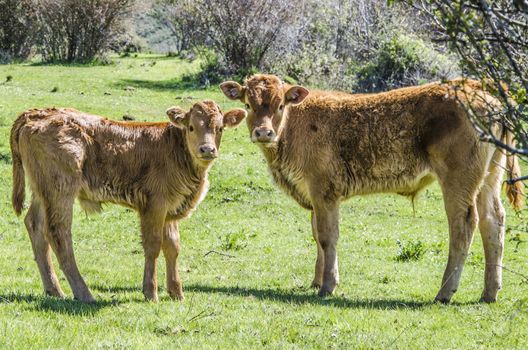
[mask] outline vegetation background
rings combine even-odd
[[[18,114],[30,107],[66,106],[116,119],[129,115],[140,121],[165,120],[164,109],[175,104],[188,109],[197,99],[215,99],[225,109],[242,106],[225,99],[215,84],[226,77],[241,79],[255,70],[277,72],[286,79],[312,87],[337,88],[352,91],[375,91],[459,75],[465,68],[444,42],[436,42],[430,22],[416,11],[405,10],[402,3],[390,6],[384,1],[305,1],[292,4],[282,1],[174,1],[129,3],[63,0],[54,4],[84,11],[77,19],[101,18],[111,12],[88,12],[87,4],[116,4],[115,21],[103,33],[103,44],[95,48],[98,36],[91,37],[91,59],[84,49],[69,50],[86,42],[81,23],[58,22],[57,26],[23,31],[43,13],[31,12],[39,2],[0,0],[0,9],[13,9],[17,22],[0,10],[0,93],[0,241],[0,348],[260,348],[528,348],[528,239],[524,213],[513,213],[508,207],[503,290],[496,305],[478,304],[483,284],[484,257],[477,231],[458,292],[449,306],[432,303],[447,259],[447,225],[440,192],[436,184],[426,191],[416,204],[416,213],[407,199],[391,195],[356,197],[342,205],[339,249],[341,282],[333,297],[320,299],[310,287],[316,250],[310,231],[309,214],[273,186],[258,148],[250,143],[245,125],[225,133],[220,151],[221,155],[210,173],[211,191],[192,217],[181,223],[182,249],[179,262],[187,300],[180,303],[169,300],[163,289],[164,264],[160,262],[161,303],[144,303],[141,288],[143,260],[136,215],[124,208],[108,204],[102,214],[87,217],[76,204],[73,234],[79,268],[99,302],[88,306],[71,299],[60,300],[44,296],[23,219],[15,216],[10,205],[11,163],[8,138],[11,125]],[[276,32],[276,38],[263,52],[262,41],[246,37],[252,22]],[[77,35],[59,35],[60,41],[51,40],[54,29]],[[273,8],[277,15],[257,22],[255,16],[268,14]],[[230,3],[246,16],[229,16]],[[66,280],[61,277],[62,288],[71,296]],[[56,56],[50,55],[51,41],[57,45]],[[234,54],[249,58],[241,65]],[[15,30],[7,33],[7,23],[15,23]],[[188,15],[199,9],[204,18]],[[239,35],[230,37],[227,25]]]

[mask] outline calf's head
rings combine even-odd
[[[290,105],[295,105],[300,103],[308,96],[309,92],[305,87],[290,85],[283,82],[277,77],[273,75],[268,75],[258,74],[246,79],[244,86],[232,81],[223,82],[220,86],[223,92],[229,99],[242,101],[245,105],[248,112],[247,123],[250,132],[251,140],[256,143],[267,145],[271,145],[278,141],[278,137],[281,127],[287,118],[287,110]]]
[[[194,158],[201,162],[209,162],[218,157],[218,152],[224,127],[233,127],[239,124],[247,114],[245,110],[239,108],[231,110],[223,114],[217,104],[213,101],[209,100],[205,100],[194,104],[188,112],[186,112],[177,106],[169,108],[166,112],[171,122],[178,127],[185,130],[185,135],[187,147]]]

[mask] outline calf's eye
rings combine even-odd
[[[189,129],[190,132],[193,132],[194,130],[193,126],[190,126]]]
[[[245,104],[246,109],[250,110],[248,109],[250,109],[250,105],[249,104]]]
[[[280,105],[279,108],[280,111],[282,111],[284,106],[282,105]]]

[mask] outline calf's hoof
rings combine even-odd
[[[450,304],[448,303],[452,300],[448,298],[442,298],[437,296],[435,299],[435,303],[443,304],[445,305]]]
[[[143,292],[145,299],[145,301],[148,301],[156,303],[159,301],[157,292],[149,292],[145,291]]]
[[[449,288],[441,288],[437,294],[435,298],[435,302],[441,303],[444,304],[449,304],[452,297],[456,292],[458,290],[454,289],[450,290]]]
[[[94,297],[90,294],[88,295],[78,296],[74,296],[74,299],[85,303],[92,304],[96,303],[96,301]]]
[[[180,291],[176,292],[173,292],[169,291],[169,297],[174,300],[183,301],[185,299],[184,294],[184,293]]]
[[[481,297],[479,302],[484,303],[495,303],[497,300],[497,296],[495,295],[489,295],[483,294]]]
[[[498,300],[495,298],[489,298],[481,297],[479,301],[481,303],[494,303]]]
[[[157,295],[155,296],[145,296],[145,301],[154,303],[158,303],[159,301],[159,299]]]
[[[316,289],[320,289],[322,285],[322,282],[318,281],[319,280],[314,279],[311,284],[311,288]]]
[[[65,295],[62,291],[63,290],[45,290],[45,294],[48,296],[54,297],[62,299],[65,299],[66,296]]]
[[[322,286],[319,291],[318,293],[319,297],[324,297],[328,296],[332,294],[335,287],[329,288],[331,287],[328,287]]]
[[[496,284],[492,284],[491,286],[487,286],[483,291],[480,300],[480,302],[489,303],[493,303],[497,301],[497,296],[501,288],[500,282]]]
[[[87,287],[83,288],[80,288],[76,290],[74,288],[74,299],[87,303],[95,303],[96,301]]]

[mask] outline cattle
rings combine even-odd
[[[520,172],[516,157],[505,154],[489,143],[482,142],[469,117],[469,107],[477,116],[498,108],[498,102],[476,81],[459,79],[450,83],[433,83],[375,94],[353,95],[340,92],[310,91],[303,87],[286,84],[274,75],[257,74],[247,79],[243,86],[233,81],[224,82],[219,86],[229,99],[238,100],[245,104],[249,115],[246,120],[252,141],[260,147],[276,184],[304,208],[310,210],[313,235],[317,245],[317,256],[312,286],[318,288],[320,296],[331,295],[339,281],[336,247],[339,235],[339,207],[341,202],[352,196],[386,192],[402,194],[413,199],[426,186],[438,179],[442,191],[449,227],[449,255],[447,265],[436,300],[447,304],[457,289],[474,230],[478,223],[483,242],[486,262],[485,273],[485,286],[481,298],[482,302],[495,302],[502,281],[501,268],[503,251],[505,214],[500,198],[500,191],[505,165],[511,178],[519,178]],[[515,208],[522,206],[522,182],[507,185],[508,197]],[[513,145],[512,134],[500,125],[494,124],[491,131],[506,144]]]
[[[178,107],[169,108],[167,112],[170,122],[145,123],[112,121],[99,116],[86,114],[73,109],[31,109],[21,114],[13,124],[10,139],[13,163],[13,185],[12,204],[18,216],[22,212],[25,193],[25,173],[32,192],[31,202],[25,221],[45,291],[50,296],[64,297],[51,261],[51,247],[71,287],[75,298],[84,302],[94,302],[94,298],[78,270],[73,251],[71,230],[73,205],[76,197],[86,213],[100,212],[102,203],[110,202],[132,208],[139,214],[145,260],[143,291],[146,300],[158,301],[156,262],[161,249],[165,257],[167,290],[172,299],[184,299],[176,260],[180,251],[178,222],[189,215],[205,196],[208,188],[208,172],[217,156],[224,127],[234,127],[247,115],[243,109],[235,109],[223,114],[215,102],[207,100],[196,104],[187,112]]]

